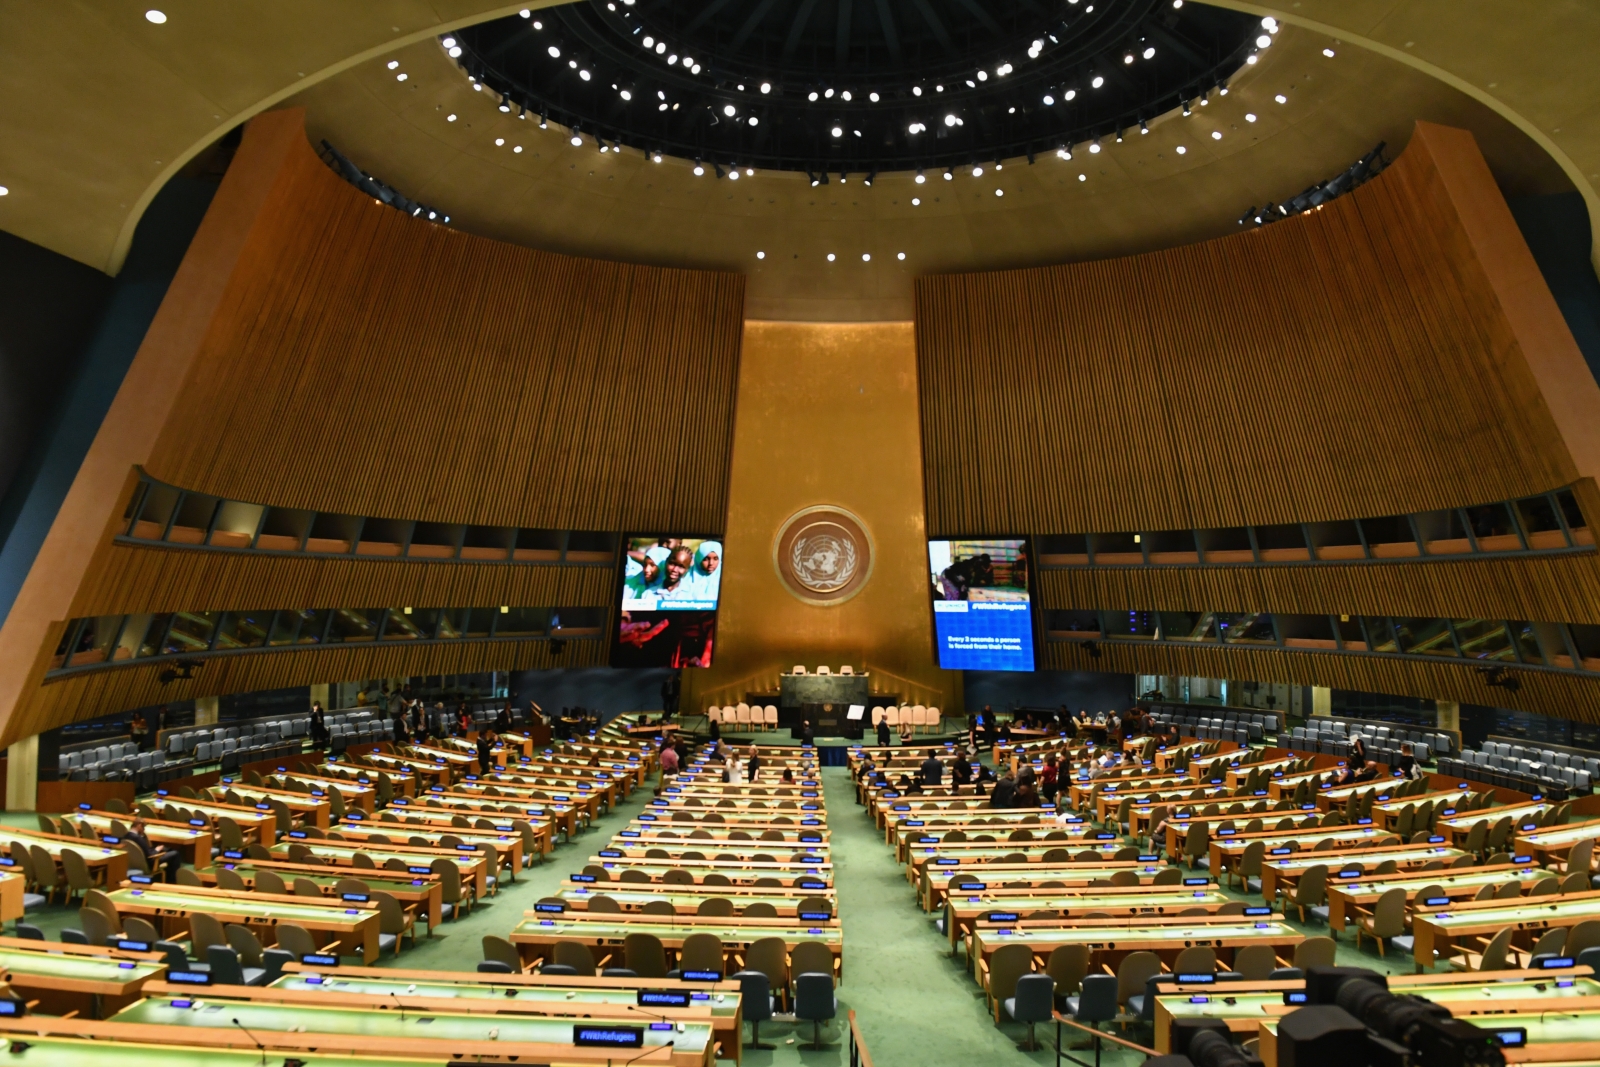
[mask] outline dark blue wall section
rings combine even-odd
[[[1085,709],[1094,712],[1129,708],[1133,702],[1133,675],[1096,672],[1041,671],[1031,672],[990,672],[966,671],[964,682],[965,706],[970,714],[989,704],[999,712],[1018,707],[1039,707],[1056,708],[1065,703],[1071,710]]]
[[[178,176],[157,195],[138,226],[124,269],[115,281],[71,383],[47,423],[38,434],[34,449],[17,471],[0,512],[0,623],[4,620],[99,427],[114,398],[218,185],[213,181]],[[85,314],[92,316],[99,307],[85,306]]]
[[[1514,198],[1508,201],[1515,219],[1593,374],[1600,380],[1600,280],[1596,276],[1591,258],[1591,231],[1589,215],[1580,192]]]
[[[528,700],[533,699],[549,714],[558,714],[563,707],[583,707],[600,711],[608,717],[613,714],[636,711],[659,711],[662,707],[661,686],[675,672],[670,669],[581,668],[544,671],[515,672],[511,676],[510,691],[518,709],[525,708]]]

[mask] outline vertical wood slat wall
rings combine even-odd
[[[620,264],[537,252],[433,225],[375,202],[334,175],[307,145],[290,162],[252,229],[249,246],[174,411],[145,466],[153,476],[183,488],[276,506],[429,521],[623,532],[720,533],[724,530],[744,296],[743,275]],[[610,568],[269,557],[115,545],[109,529],[74,600],[73,617],[153,611],[321,607],[610,606],[615,590]],[[44,673],[66,621],[60,620],[34,660],[31,693],[12,718],[17,737],[147,703],[347,678],[600,665],[608,659],[606,641],[569,641],[560,656],[545,641],[375,645],[209,658],[194,680],[159,684],[160,664],[115,669],[44,683]]]
[[[153,476],[186,488],[277,505],[410,519],[577,529],[721,532],[725,511],[744,289],[743,275],[639,266],[544,253],[422,222],[368,198],[333,174],[307,145],[282,193],[263,215],[258,255],[243,266],[192,376],[147,465]]]
[[[917,282],[917,336],[929,526],[931,535],[1102,532],[1216,527],[1375,516],[1500,500],[1573,482],[1577,474],[1486,279],[1473,258],[1418,137],[1386,173],[1321,210],[1228,238],[1121,259],[1026,270],[926,277]]]
[[[1219,240],[1110,261],[994,273],[926,277],[917,282],[917,341],[929,536],[1155,531],[1375,517],[1504,500],[1573,483],[1585,514],[1600,521],[1600,496],[1592,479],[1580,477],[1422,139],[1415,137],[1402,158],[1372,182],[1316,212]],[[1289,567],[1088,568],[1040,572],[1041,607],[1249,611],[1600,622],[1600,556],[1565,556]],[[1277,651],[1102,643],[1096,658],[1079,642],[1046,641],[1041,668],[1196,675],[1326,686],[1467,701],[1600,721],[1600,686],[1593,677],[1519,671],[1520,693],[1488,688],[1470,664]]]

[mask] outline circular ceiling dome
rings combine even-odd
[[[1250,15],[1176,0],[592,0],[470,26],[443,40],[468,74],[503,96],[502,108],[570,128],[608,148],[625,146],[721,166],[805,171],[824,182],[828,172],[860,174],[961,165],[1060,151],[1132,130],[1217,88],[1258,50],[1269,45],[1275,28]]]

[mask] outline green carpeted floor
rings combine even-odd
[[[844,768],[826,768],[823,773],[845,944],[845,978],[838,992],[839,1018],[824,1029],[825,1051],[801,1048],[810,1038],[810,1025],[773,1021],[762,1028],[762,1039],[778,1047],[773,1051],[745,1051],[745,1062],[754,1067],[800,1064],[818,1067],[848,1062],[844,1039],[846,1013],[852,1009],[877,1067],[917,1067],[947,1063],[1021,1064],[1054,1062],[1054,1051],[1047,1045],[1031,1054],[1015,1048],[1026,1028],[1011,1022],[996,1027],[962,958],[949,958],[948,943],[918,906],[904,871],[864,810],[856,804],[852,785]],[[480,938],[485,934],[505,935],[537,899],[554,889],[567,873],[579,867],[651,799],[652,790],[645,787],[571,843],[560,844],[548,862],[528,870],[461,920],[441,926],[432,938],[418,936],[417,947],[383,963],[421,969],[473,970],[481,957]],[[1358,954],[1347,940],[1340,942],[1338,962],[1394,972],[1410,970],[1411,959],[1401,953],[1384,962],[1366,945]],[[53,939],[65,927],[77,925],[76,910],[48,904],[27,916]],[[1132,1067],[1143,1060],[1139,1055],[1107,1046],[1103,1061],[1110,1067]],[[0,824],[37,828],[32,813],[5,813]],[[1303,928],[1308,935],[1327,933],[1314,924]]]

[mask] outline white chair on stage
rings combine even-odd
[[[930,731],[936,734],[942,732],[941,727],[941,710],[937,707],[929,707],[927,710],[927,724]]]
[[[713,722],[720,723],[721,713],[720,707],[713,705],[707,708],[706,715],[708,722]]]
[[[748,728],[751,723],[751,713],[750,706],[744,702],[740,702],[736,707],[735,712],[737,725],[743,728]]]
[[[827,676],[831,675],[831,671],[829,667],[824,665],[818,667],[816,673],[820,676]]]
[[[845,665],[840,668],[840,675],[853,676],[854,674],[853,667],[849,665]]]
[[[889,706],[884,708],[884,719],[891,728],[897,728],[900,724],[900,711],[899,707]]]
[[[901,705],[898,710],[900,725],[911,724],[914,730],[916,725],[913,718],[912,711],[912,706],[906,705]]]
[[[925,729],[927,725],[927,720],[926,707],[923,705],[914,705],[911,709],[911,718],[914,728],[919,729]]]
[[[794,666],[792,673],[795,675],[805,675],[808,673],[805,666],[798,664]]]
[[[772,730],[776,730],[778,722],[778,708],[774,705],[766,705],[763,711],[763,724],[768,728]]]
[[[882,706],[875,706],[871,708],[871,725],[875,728],[879,725],[880,721],[884,718],[885,710]]]

